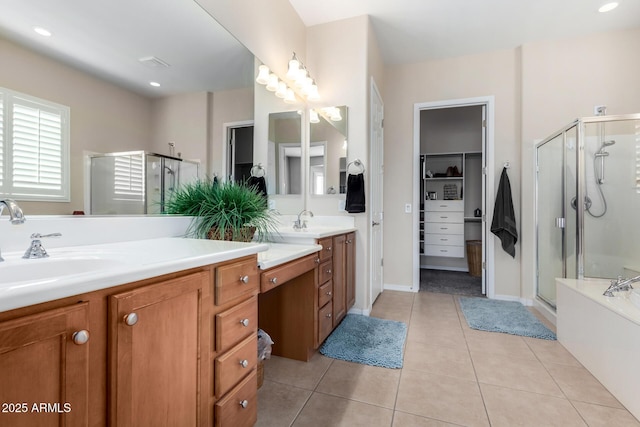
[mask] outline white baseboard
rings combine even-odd
[[[423,269],[429,269],[444,270],[449,271],[468,272],[468,268],[458,267],[452,267],[436,265],[421,265],[420,268]]]
[[[353,307],[350,310],[349,308],[348,314],[357,314],[367,316],[371,315],[370,314],[370,310],[366,309],[361,309]]]
[[[418,292],[416,291],[418,290],[414,291],[412,286],[411,285],[407,285],[389,284],[386,283],[382,286],[384,286],[384,290],[400,291],[407,292]]]
[[[534,304],[532,300],[528,298],[523,298],[515,296],[509,295],[494,295],[493,299],[497,300],[510,301],[515,301],[519,302],[525,306],[533,306]]]

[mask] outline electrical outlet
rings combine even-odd
[[[404,209],[405,213],[407,213],[407,214],[412,212],[412,205],[410,203],[406,203]]]

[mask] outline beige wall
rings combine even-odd
[[[26,215],[41,214],[70,214],[75,210],[83,210],[83,172],[83,151],[104,152],[124,151],[134,149],[151,149],[151,136],[150,132],[151,116],[150,100],[146,98],[67,66],[19,46],[0,37],[0,85],[7,88],[61,104],[70,107],[71,136],[70,140],[71,184],[71,203],[44,203],[22,202],[21,205]]]
[[[526,298],[532,298],[535,292],[535,278],[534,169],[534,141],[545,138],[578,117],[594,116],[594,105],[607,105],[607,114],[640,113],[640,80],[637,75],[640,68],[640,28],[562,40],[529,44],[522,46],[522,184],[524,196],[522,200],[522,284],[521,295]]]

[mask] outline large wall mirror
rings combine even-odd
[[[346,106],[334,106],[336,107],[318,108],[310,111],[310,124],[309,167],[308,173],[309,195],[331,195],[346,193],[346,185],[348,138],[347,132],[348,126],[348,111]]]
[[[269,195],[303,195],[303,182],[302,175],[304,166],[303,147],[302,117],[300,111],[269,113],[268,163],[267,172],[268,170],[267,189]]]
[[[26,214],[67,214],[86,209],[88,197],[85,182],[87,153],[109,153],[141,150],[169,155],[168,142],[175,142],[175,153],[186,159],[199,159],[201,175],[219,173],[224,168],[222,124],[254,119],[254,56],[194,1],[174,1],[154,2],[152,8],[146,0],[113,0],[102,2],[88,2],[84,0],[67,0],[61,9],[59,3],[46,0],[23,0],[14,2],[0,12],[0,85],[15,91],[70,107],[70,183],[70,202],[19,202]],[[49,38],[34,33],[35,25],[45,27],[53,33]],[[151,87],[149,82],[158,82],[160,87]]]

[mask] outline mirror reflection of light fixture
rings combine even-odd
[[[266,89],[270,91],[275,92],[278,88],[279,79],[275,73],[271,73],[269,76],[268,82],[266,86]]]
[[[265,85],[268,83],[269,79],[270,72],[269,68],[265,65],[260,65],[258,68],[259,71],[256,80],[256,82],[260,84]]]
[[[320,97],[318,91],[318,87],[314,80],[310,88],[309,87],[308,95],[307,97],[309,101],[316,101],[320,100]]]
[[[286,97],[287,89],[288,89],[286,83],[282,81],[281,80],[278,84],[278,87],[275,93],[276,96],[280,98],[284,98]]]
[[[290,80],[295,80],[298,76],[299,71],[300,67],[300,64],[296,57],[294,52],[293,57],[290,61],[289,60],[288,67],[287,78]]]
[[[312,109],[311,111],[310,109],[310,123],[319,123],[319,116],[317,111]]]
[[[286,93],[284,100],[285,103],[292,104],[296,103],[297,101],[295,97],[295,93],[292,88],[287,88]]]

